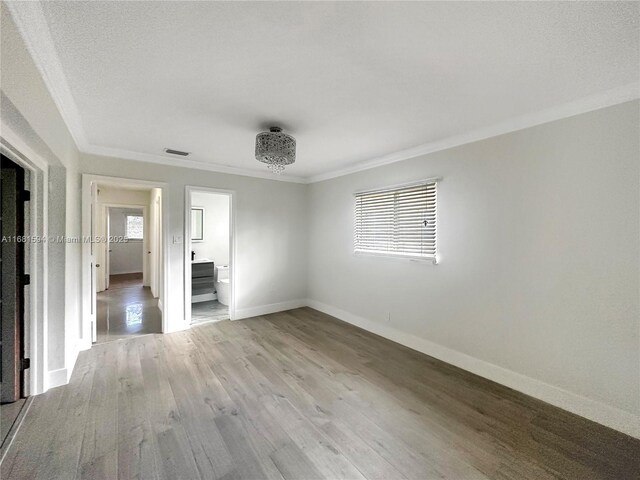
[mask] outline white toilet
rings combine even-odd
[[[225,265],[221,266],[214,266],[214,285],[217,292],[218,301],[224,305],[229,305],[230,295],[229,272],[229,265]]]

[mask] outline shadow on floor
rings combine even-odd
[[[26,398],[22,398],[17,401],[10,403],[5,403],[0,405],[0,449],[4,448],[5,441],[8,440],[8,436],[12,428],[20,415],[21,411],[25,404]]]

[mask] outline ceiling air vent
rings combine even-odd
[[[166,150],[165,148],[165,152],[169,154],[181,156],[188,156],[190,152],[186,152],[172,149],[167,148]]]

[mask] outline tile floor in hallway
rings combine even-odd
[[[128,274],[124,275],[111,275],[109,289],[97,294],[97,344],[137,335],[156,333],[160,333],[162,328],[162,318],[157,299],[153,297],[149,288],[142,286],[142,274]]]
[[[229,310],[228,306],[222,304],[216,300],[211,301],[192,303],[192,309],[191,324],[197,324],[212,321],[229,320]]]

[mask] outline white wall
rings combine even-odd
[[[43,219],[43,231],[50,233],[63,233],[70,237],[80,233],[80,178],[77,171],[78,153],[75,143],[41,77],[5,5],[1,9],[2,55],[0,55],[1,123],[0,135],[30,160],[43,166],[43,176],[52,178],[43,192],[46,196],[37,214]],[[42,245],[42,257],[48,263],[43,271],[43,293],[42,314],[38,319],[39,329],[34,338],[40,343],[42,357],[36,359],[34,368],[41,371],[42,379],[37,382],[36,392],[64,383],[68,379],[79,349],[78,339],[82,325],[80,315],[80,245],[76,243],[63,243],[57,246]],[[57,285],[49,289],[52,282]]]
[[[137,205],[148,205],[150,202],[151,189],[114,188],[110,186],[98,185],[98,204]]]
[[[192,207],[204,207],[204,241],[198,241],[192,242],[192,249],[196,254],[196,259],[205,258],[213,260],[216,265],[229,265],[229,195],[201,192],[192,192]]]
[[[617,427],[638,430],[640,409],[640,314],[639,297],[640,201],[639,102],[635,101],[456,148],[310,185],[309,190],[310,243],[309,294],[313,305],[388,336],[552,402]],[[413,181],[441,175],[438,203],[438,243],[442,262],[437,265],[353,255],[354,191]],[[628,420],[636,425],[619,425]]]
[[[82,154],[80,168],[82,173],[146,180],[165,183],[162,204],[168,218],[167,235],[170,240],[167,261],[170,274],[164,308],[167,313],[168,332],[188,327],[189,321],[185,321],[184,304],[184,228],[185,186],[190,185],[231,190],[235,192],[234,203],[236,234],[235,295],[236,299],[236,315],[240,317],[304,304],[307,291],[307,230],[306,185],[168,166]]]
[[[130,240],[126,242],[112,242],[109,246],[111,251],[109,256],[110,266],[109,271],[111,275],[134,273],[143,273],[143,256],[144,252],[142,240]],[[109,236],[117,238],[126,236],[126,215],[143,215],[143,209],[117,208],[109,208]]]
[[[65,226],[66,237],[74,239],[74,241],[65,243],[65,328],[52,332],[53,336],[60,337],[60,330],[64,331],[65,345],[65,360],[62,372],[66,375],[65,383],[69,380],[80,348],[80,339],[82,326],[81,273],[81,260],[82,246],[79,240],[81,235],[81,180],[78,170],[78,160],[75,156],[72,161],[68,162],[66,168],[66,198],[65,211],[66,215]],[[51,387],[60,384],[58,380],[51,380]],[[59,282],[60,278],[54,280]]]
[[[65,306],[66,276],[65,272],[66,246],[64,242],[57,241],[48,243],[48,283],[46,291],[48,304],[48,316],[47,335],[48,341],[47,362],[49,371],[57,371],[65,368],[65,336],[57,333],[66,329],[65,318]],[[65,216],[66,194],[65,184],[66,180],[66,171],[64,167],[52,165],[49,169],[48,182],[49,195],[48,224],[48,235],[54,238],[66,236],[66,220]],[[52,204],[57,207],[51,208]]]

